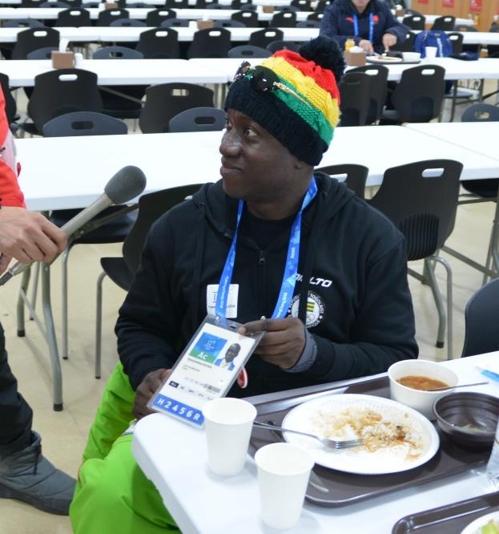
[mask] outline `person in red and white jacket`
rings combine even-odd
[[[11,498],[21,500],[49,513],[67,515],[74,491],[75,479],[57,469],[41,454],[41,436],[32,430],[32,409],[18,391],[16,378],[9,367],[3,328],[0,323],[0,498]],[[64,233],[40,214],[28,211],[25,206],[24,197],[18,182],[20,167],[16,161],[14,140],[6,118],[4,96],[0,88],[0,275],[7,269],[12,259],[25,263],[40,261],[50,262],[65,249],[67,240]]]

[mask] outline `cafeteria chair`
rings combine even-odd
[[[104,27],[110,26],[111,22],[120,19],[125,18],[129,18],[129,11],[124,8],[119,8],[115,9],[106,9],[99,12],[98,17],[96,23],[97,26]]]
[[[480,354],[497,351],[499,350],[499,336],[497,332],[497,318],[499,314],[499,279],[496,278],[480,288],[470,299],[466,306],[464,314],[465,325],[464,332],[464,343],[461,357],[465,357]]]
[[[414,44],[416,33],[412,31],[407,31],[406,35],[406,39],[401,43],[398,42],[390,48],[390,51],[403,52],[414,52]]]
[[[69,293],[68,289],[69,269],[69,253],[75,245],[89,245],[119,243],[124,241],[136,220],[136,205],[131,207],[120,205],[107,208],[100,213],[85,226],[86,231],[81,231],[72,237],[61,257],[62,303],[61,309],[62,317],[61,331],[62,335],[61,356],[67,360],[69,354],[68,331],[69,309]],[[78,112],[62,115],[46,123],[43,130],[44,135],[51,137],[93,135],[126,135],[128,130],[126,125],[123,121],[98,113]],[[63,209],[51,211],[49,218],[55,225],[61,227],[79,213],[80,209]],[[36,295],[31,300],[36,301]]]
[[[165,3],[165,7],[171,9],[188,9],[189,5],[188,0],[166,0]]]
[[[138,205],[137,219],[123,243],[122,257],[104,257],[100,259],[103,270],[99,276],[97,282],[96,309],[96,337],[95,360],[95,378],[99,379],[101,375],[102,329],[103,280],[108,277],[117,285],[125,291],[129,290],[135,273],[139,266],[143,247],[150,227],[161,215],[193,194],[200,188],[202,183],[166,189],[143,195],[139,198]]]
[[[274,41],[282,40],[284,39],[284,35],[283,31],[278,28],[271,27],[267,27],[260,30],[257,30],[251,33],[249,37],[248,44],[265,48]]]
[[[153,85],[147,88],[145,102],[139,118],[139,124],[140,128],[143,133],[165,133],[169,131],[169,122],[176,115],[184,110],[196,107],[214,107],[214,90],[200,85],[180,82]]]
[[[319,0],[316,5],[315,10],[316,13],[324,13],[325,9],[331,4],[333,0]]]
[[[321,22],[316,20],[304,20],[306,21],[301,21],[296,23],[296,27],[299,28],[320,28],[321,24]]]
[[[146,26],[153,27],[159,27],[162,22],[169,19],[177,17],[177,13],[173,9],[163,8],[157,8],[159,9],[154,9],[148,12],[146,16]]]
[[[52,47],[59,48],[60,35],[59,31],[53,28],[43,27],[34,27],[21,31],[17,35],[17,40],[12,50],[11,60],[26,59],[29,52],[45,47]]]
[[[292,0],[290,4],[290,5],[295,7],[299,9],[301,11],[312,11],[311,0]]]
[[[42,135],[43,127],[45,123],[57,116],[74,111],[89,111],[102,112],[102,101],[97,84],[97,76],[94,72],[72,68],[52,70],[35,76],[33,91],[27,103],[27,115],[32,122],[25,121],[21,126],[22,131],[34,135]]]
[[[266,49],[270,51],[272,54],[280,50],[289,50],[297,52],[302,44],[290,41],[280,40],[273,41],[266,46]]]
[[[231,9],[237,9],[237,10],[241,9],[246,6],[251,6],[252,4],[252,0],[232,0],[231,3]]]
[[[315,171],[322,172],[339,181],[344,181],[347,187],[353,191],[358,198],[365,199],[365,191],[367,176],[368,178],[369,169],[363,165],[357,164],[338,164],[336,165],[332,165],[316,168]]]
[[[442,16],[436,18],[431,26],[431,30],[453,31],[455,26],[455,16],[446,15]]]
[[[189,27],[189,22],[191,22],[187,19],[180,19],[175,17],[164,20],[160,25],[161,28],[180,27]]]
[[[440,117],[444,100],[445,88],[445,69],[439,65],[420,65],[406,69],[402,73],[400,81],[391,94],[391,99],[394,109],[384,109],[380,124],[400,124],[410,122],[418,123],[427,122]]]
[[[224,28],[209,28],[205,29],[199,30],[194,33],[193,40],[187,51],[187,55],[188,59],[195,58],[227,58],[229,49],[231,48],[231,32]]]
[[[246,27],[246,25],[242,22],[237,21],[237,20],[230,19],[228,20],[215,20],[213,23],[213,27],[216,28],[221,28],[240,27]]]
[[[269,22],[269,26],[282,28],[283,27],[296,27],[297,19],[296,12],[292,11],[286,11],[281,9],[281,10],[273,15],[271,21]]]
[[[254,11],[245,10],[241,10],[236,12],[231,15],[231,19],[243,23],[247,27],[258,27],[259,23],[258,14]]]
[[[307,16],[307,20],[315,20],[321,22],[323,18],[324,14],[323,12],[317,12],[317,11],[312,13]]]
[[[60,1],[46,1],[41,3],[39,7],[42,8],[61,8],[66,9],[71,7],[69,3]]]
[[[226,124],[226,114],[223,109],[211,107],[195,107],[181,112],[173,117],[169,123],[169,132],[186,132],[209,131],[220,131],[224,129]]]
[[[353,73],[347,72],[341,79],[338,85],[340,96],[340,121],[339,126],[364,126],[366,123],[368,110],[369,110],[371,95],[371,77],[367,74],[363,72],[355,72]]]
[[[87,27],[92,26],[91,18],[90,13],[87,9],[76,7],[78,8],[71,8],[60,11],[58,14],[55,24],[56,27]]]
[[[447,347],[448,359],[452,359],[453,355],[452,339],[453,331],[452,271],[451,264],[438,254],[453,231],[455,221],[462,168],[462,163],[452,160],[436,159],[415,162],[390,168],[385,171],[381,185],[375,195],[368,202],[390,219],[406,238],[407,262],[423,260],[424,268],[422,274],[408,267],[408,273],[423,283],[428,284],[432,291],[439,317],[436,346],[440,348],[444,347],[444,336],[447,329]],[[434,272],[437,263],[443,266],[446,272],[447,311],[445,308],[440,290]]]
[[[108,91],[106,87],[99,87],[99,91],[101,95],[103,107],[102,112],[116,118],[125,119],[138,119],[142,108],[142,104],[141,100],[145,94],[146,86],[140,85],[121,85],[118,90],[123,96]],[[125,59],[139,60],[144,57],[141,52],[132,48],[121,46],[106,46],[95,50],[92,56],[94,60],[101,60],[116,59],[120,60]],[[115,88],[110,88],[114,91]]]
[[[42,132],[44,137],[63,137],[87,135],[123,135],[128,133],[128,127],[126,123],[121,120],[102,113],[87,111],[78,111],[60,115],[52,119],[44,124]]]
[[[403,17],[402,24],[412,30],[425,30],[426,18],[422,15],[409,14]]]
[[[16,121],[20,118],[17,112],[17,104],[16,100],[12,94],[10,88],[10,81],[8,75],[0,72],[0,85],[4,96],[5,104],[5,113],[11,130],[14,134],[18,128]]]
[[[381,118],[386,101],[387,93],[387,82],[389,69],[383,65],[363,65],[365,66],[356,67],[349,70],[348,73],[354,73],[359,72],[364,73],[370,76],[370,83],[369,104],[365,124],[376,124]]]
[[[42,60],[51,59],[52,55],[52,52],[56,51],[59,49],[56,47],[42,47],[44,48],[37,49],[32,51],[27,54],[27,60]]]
[[[136,19],[128,18],[120,18],[115,20],[114,20],[110,23],[109,27],[146,27],[146,23],[144,21]]]
[[[46,0],[21,0],[20,7],[25,8],[27,8],[40,7],[41,3],[42,3]]]
[[[255,46],[251,45],[240,45],[230,49],[228,52],[228,58],[241,58],[245,59],[258,58],[264,58],[269,57],[273,54],[268,49]]]
[[[154,28],[140,33],[139,40],[136,46],[136,50],[142,53],[144,58],[159,59],[178,59],[180,56],[180,49],[178,39],[178,32],[172,28],[160,27],[162,28]]]
[[[17,19],[13,19],[7,20],[2,21],[2,27],[15,27],[36,28],[43,28],[45,27],[44,23],[38,20],[30,18],[21,18]]]
[[[461,181],[461,186],[466,192],[460,195],[458,202],[459,205],[474,203],[491,202],[496,202],[496,208],[488,248],[485,267],[499,273],[499,205],[497,201],[499,190],[499,177],[477,180],[465,180]],[[476,103],[465,110],[461,117],[461,122],[499,122],[499,107],[485,103]],[[485,273],[483,279],[483,285],[487,282],[489,276]],[[452,253],[446,246],[446,251]]]

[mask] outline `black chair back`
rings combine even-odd
[[[424,30],[426,21],[425,17],[422,15],[406,15],[403,19],[402,23],[409,28],[415,30]]]
[[[155,58],[176,59],[180,57],[180,50],[178,40],[178,32],[172,28],[161,27],[141,32],[136,50],[142,53],[145,58]]]
[[[231,47],[231,35],[230,31],[224,28],[211,28],[207,29],[199,30],[194,33],[193,40],[187,51],[187,58],[226,58]]]
[[[267,49],[258,47],[251,45],[240,45],[229,50],[228,55],[229,58],[249,58],[247,59],[256,58],[264,58],[269,57],[273,54]]]
[[[128,133],[128,128],[125,122],[101,113],[85,111],[74,112],[61,115],[47,122],[43,127],[43,137],[61,137],[89,135],[123,135]]]
[[[163,21],[173,18],[177,18],[177,13],[173,9],[163,8],[159,8],[148,12],[146,16],[146,26],[155,27],[159,27]]]
[[[364,66],[354,68],[348,71],[349,73],[362,72],[370,76],[371,77],[369,106],[366,118],[366,124],[372,124],[376,122],[381,118],[384,106],[385,106],[387,95],[387,84],[389,69],[383,65],[366,65]]]
[[[497,332],[497,318],[499,314],[499,279],[494,279],[479,289],[471,298],[468,302],[465,309],[465,334],[463,350],[461,356],[464,357],[491,352],[499,350],[499,336]]]
[[[447,15],[445,16],[441,16],[436,18],[431,28],[432,30],[453,31],[455,26],[455,17]]]
[[[363,72],[347,72],[342,78],[339,84],[340,98],[340,126],[362,126],[366,124],[367,116],[370,103],[371,77]]]
[[[173,117],[169,123],[169,132],[185,132],[208,131],[220,131],[224,129],[226,121],[226,114],[224,110],[212,107],[195,107],[181,112]]]
[[[241,10],[231,15],[231,19],[243,23],[247,27],[258,27],[259,24],[258,15],[255,11],[247,10]]]
[[[297,22],[296,12],[291,11],[280,11],[275,13],[272,18],[269,24],[273,27],[295,27]]]
[[[34,27],[25,30],[18,33],[16,42],[13,48],[11,59],[27,59],[28,53],[41,48],[48,47],[58,48],[60,37],[59,31],[49,27],[38,28]]]
[[[90,12],[84,8],[73,7],[59,12],[55,25],[55,26],[60,27],[83,27],[92,25],[91,21]]]
[[[265,48],[273,41],[283,40],[284,36],[283,31],[278,28],[271,27],[267,27],[260,30],[255,31],[251,33],[249,39],[248,44]]]
[[[365,188],[369,170],[367,167],[359,164],[340,164],[334,165],[316,168],[315,171],[323,172],[336,179],[345,182],[346,186],[354,192],[359,198],[364,199],[365,197]]]
[[[146,100],[139,119],[139,125],[143,133],[164,133],[169,131],[169,122],[176,115],[184,110],[196,107],[214,107],[214,91],[206,87],[194,84],[180,83],[172,83],[160,84],[148,87],[146,91]]]

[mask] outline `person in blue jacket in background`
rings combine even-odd
[[[320,34],[335,39],[339,46],[344,50],[347,39],[352,38],[357,46],[361,47],[367,54],[382,53],[397,44],[403,43],[407,35],[407,29],[392,13],[389,5],[383,0],[336,0],[325,9],[320,29]]]

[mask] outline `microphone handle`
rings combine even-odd
[[[102,193],[94,202],[80,212],[68,222],[61,227],[61,230],[69,237],[98,214],[108,207],[114,204],[113,203],[106,193]],[[20,262],[16,262],[0,279],[0,286],[4,285],[7,282],[14,276],[23,272],[31,264],[24,264]]]

